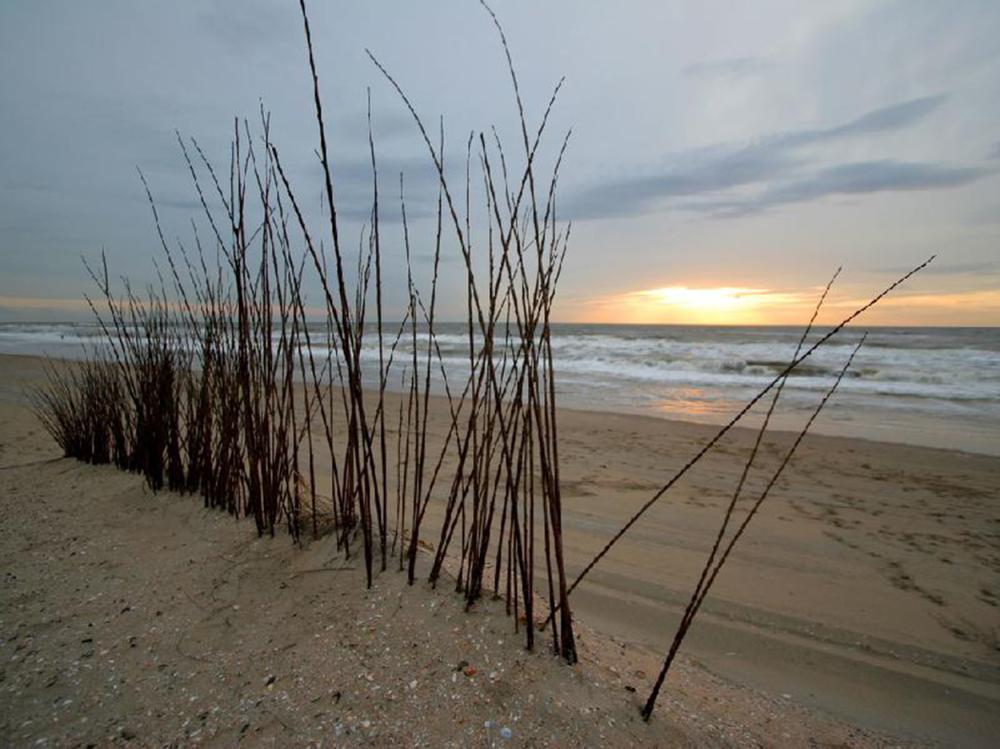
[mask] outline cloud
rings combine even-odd
[[[682,72],[688,76],[698,78],[734,78],[760,74],[773,66],[772,62],[766,58],[757,56],[738,57],[705,61],[692,64],[685,67]]]
[[[747,213],[783,204],[818,198],[831,193],[863,193],[890,190],[929,189],[962,185],[983,175],[983,170],[937,164],[917,164],[888,161],[865,162],[828,167],[806,177],[799,175],[809,162],[795,150],[840,140],[884,132],[893,132],[919,123],[940,107],[946,97],[938,95],[912,99],[872,110],[852,120],[831,127],[803,129],[774,134],[742,147],[719,145],[682,154],[663,172],[615,180],[583,189],[570,196],[566,208],[569,217],[583,220],[643,214],[658,209],[667,198],[689,198],[675,207],[712,213]],[[720,193],[755,185],[766,186],[766,193],[755,199],[718,197]],[[784,180],[783,186],[769,187]]]
[[[913,125],[924,119],[941,105],[946,98],[943,94],[914,99],[873,110],[855,119],[841,125],[822,129],[806,129],[777,136],[770,145],[786,148],[803,146],[850,137],[897,130]]]
[[[989,174],[990,170],[935,163],[920,163],[879,160],[851,163],[822,169],[809,176],[766,191],[758,196],[744,200],[736,200],[729,203],[719,202],[709,208],[725,215],[745,215],[785,205],[815,200],[834,195],[859,195],[872,193],[939,189],[963,186]]]
[[[988,155],[988,158],[996,160],[1000,159],[1000,140],[993,145],[991,150]]]
[[[797,164],[793,159],[767,149],[748,148],[724,154],[706,152],[684,160],[690,163],[678,165],[662,173],[611,182],[586,189],[570,196],[564,211],[570,218],[587,219],[634,215],[651,211],[664,198],[688,197],[713,193],[773,179],[791,170]]]

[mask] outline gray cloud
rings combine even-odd
[[[589,219],[642,214],[658,208],[666,198],[704,198],[708,200],[689,200],[677,207],[723,214],[742,214],[783,204],[817,198],[832,192],[874,192],[884,190],[926,189],[964,184],[981,175],[978,171],[942,165],[899,164],[889,161],[844,165],[823,170],[805,178],[794,176],[808,164],[805,159],[792,153],[796,149],[828,143],[838,140],[904,129],[925,119],[941,105],[946,97],[939,95],[913,99],[873,110],[845,123],[825,128],[802,129],[768,136],[751,145],[738,148],[721,146],[693,151],[679,156],[669,168],[661,173],[611,181],[584,189],[569,198],[567,209],[572,218]],[[764,197],[753,200],[719,199],[718,193],[753,185],[769,185],[794,178],[782,187],[770,187]]]
[[[964,185],[985,175],[987,170],[968,167],[958,167],[941,164],[913,163],[881,160],[846,164],[825,169],[812,177],[771,192],[770,197],[776,201],[789,202],[793,200],[804,200],[836,193],[847,194],[859,194],[892,190],[923,190]]]
[[[943,103],[946,97],[941,95],[918,98],[873,110],[855,119],[841,125],[828,128],[799,130],[773,138],[772,147],[796,147],[831,141],[837,139],[897,130],[916,124],[927,117]]]
[[[731,153],[720,154],[709,152],[695,153],[682,161],[688,162],[675,167],[661,174],[645,176],[608,183],[571,194],[563,212],[575,219],[590,219],[641,214],[654,209],[660,201],[666,198],[686,197],[709,194],[773,179],[791,171],[797,162],[786,155],[768,148],[750,147]]]
[[[781,206],[815,200],[834,195],[859,195],[872,193],[939,189],[963,186],[990,174],[987,169],[931,163],[918,163],[881,160],[845,164],[822,169],[811,175],[765,191],[758,196],[741,201],[721,202],[706,207],[712,212],[726,216],[740,216]]]

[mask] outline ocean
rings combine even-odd
[[[715,424],[723,424],[788,364],[803,329],[796,327],[725,327],[721,326],[556,324],[553,328],[558,403],[563,407],[626,413]],[[838,391],[814,425],[814,432],[1000,455],[1000,328],[880,328],[869,329],[869,337]],[[843,331],[804,362],[788,380],[773,424],[778,428],[797,429],[828,388],[862,332],[861,326]],[[101,345],[101,331],[91,323],[0,323],[0,352],[76,358],[83,354],[84,344]],[[437,324],[437,339],[448,380],[463,381],[468,364],[467,337],[463,324]],[[375,363],[379,354],[375,333],[367,336],[362,359]],[[409,342],[404,337],[395,355],[400,363],[408,358]],[[433,372],[436,390],[443,390],[443,379],[436,363]],[[828,330],[820,327],[809,336],[811,342]],[[395,336],[395,326],[386,325],[387,340]],[[390,387],[399,388],[399,374],[390,380]],[[418,336],[418,346],[426,347],[426,334]],[[754,410],[762,413],[769,398]],[[747,423],[754,424],[759,414],[749,416]]]

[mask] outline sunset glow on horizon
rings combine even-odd
[[[704,324],[724,324],[733,319],[756,319],[764,315],[766,310],[790,304],[800,304],[800,295],[763,289],[731,287],[692,288],[685,286],[669,286],[635,292],[627,296],[626,303],[648,307],[652,311],[675,310]]]
[[[804,297],[799,294],[760,288],[721,286],[711,287],[694,287],[683,285],[674,285],[634,291],[593,300],[589,304],[594,322],[649,323],[683,323],[708,325],[767,324],[783,306],[801,307]]]
[[[803,325],[808,322],[822,289],[811,288],[793,292],[759,288],[719,286],[703,287],[677,285],[646,289],[587,300],[571,318],[583,322],[614,324],[767,325]],[[901,292],[887,297],[865,315],[862,324],[893,326],[976,326],[1000,324],[1000,289],[929,294]],[[818,317],[819,324],[834,324],[869,301],[853,289],[838,292],[835,287]]]

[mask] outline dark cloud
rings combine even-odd
[[[994,144],[988,156],[989,159],[1000,159],[1000,140]]]
[[[653,209],[663,199],[711,194],[773,179],[791,171],[797,162],[789,156],[767,148],[751,147],[732,153],[700,153],[664,173],[611,182],[570,195],[564,213],[574,219],[588,219],[641,214]]]
[[[873,193],[941,189],[966,185],[990,173],[987,169],[930,163],[920,163],[881,160],[845,164],[822,169],[811,175],[765,191],[758,196],[742,201],[733,201],[727,206],[723,203],[709,209],[727,215],[742,215],[759,212],[780,206],[809,201],[835,195],[857,195]]]
[[[754,185],[768,186],[795,177],[807,164],[804,158],[793,153],[797,149],[854,137],[899,130],[920,122],[940,106],[945,96],[931,96],[906,101],[873,110],[840,125],[779,133],[737,149],[721,146],[682,154],[662,173],[616,180],[581,190],[570,198],[566,207],[569,215],[577,220],[641,214],[656,209],[664,200],[674,198],[706,198],[702,200],[685,200],[679,207],[716,213],[748,213],[783,203],[798,202],[834,192],[871,192],[894,189],[924,189],[953,186],[981,176],[975,170],[939,165],[901,164],[889,161],[845,165],[824,170],[806,178],[798,178],[782,187],[770,188],[763,198],[753,200],[720,198],[719,193]]]
[[[924,119],[941,105],[946,97],[942,95],[919,98],[876,109],[842,125],[820,129],[807,129],[776,136],[771,141],[771,147],[796,147],[831,141],[837,139],[897,130],[910,126]]]
[[[759,74],[772,67],[772,63],[767,58],[754,56],[739,57],[699,62],[688,66],[682,70],[685,75],[698,78],[710,78],[714,77],[733,78]]]

